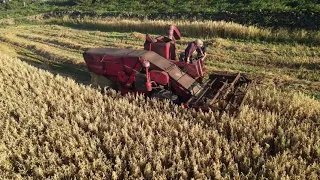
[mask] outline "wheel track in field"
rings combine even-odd
[[[74,33],[67,32],[69,33],[60,33],[56,31],[46,29],[45,31],[35,30],[30,30],[30,32],[38,34],[42,34],[46,36],[57,37],[61,37],[69,39],[76,40],[75,39],[83,44],[85,44],[89,43],[93,45],[103,45],[107,42],[110,43],[116,41],[124,42],[121,44],[123,45],[129,45],[142,47],[143,41],[141,41],[141,46],[139,43],[136,39],[132,38],[128,35],[102,35],[104,36],[95,35],[88,33],[84,33],[77,30],[72,30],[70,31]],[[114,40],[109,40],[112,39]]]
[[[16,36],[12,35],[8,35],[10,36],[0,36],[0,40],[1,40],[8,43],[30,50],[47,58],[51,60],[58,61],[66,63],[75,64],[81,63],[80,58],[80,54],[72,54],[68,52],[70,51],[61,50],[61,49],[50,46],[43,44],[34,42],[26,41],[26,39],[20,38]]]
[[[308,63],[293,63],[291,64],[280,61],[278,62],[268,62],[266,58],[268,57],[261,56],[261,60],[259,60],[259,57],[255,57],[255,55],[250,55],[247,57],[242,59],[238,58],[234,58],[229,56],[224,56],[226,55],[218,53],[214,53],[212,54],[207,55],[207,60],[210,61],[223,63],[227,64],[243,66],[244,65],[250,67],[249,69],[261,69],[269,68],[270,70],[283,72],[288,75],[296,74],[297,73],[302,69],[306,72],[311,73],[309,74],[314,73],[314,71],[319,69],[320,71],[320,65],[318,68],[316,64],[316,60]],[[313,68],[312,64],[314,64]]]
[[[4,42],[7,46],[12,48],[15,49],[16,53],[18,54],[17,57],[18,58],[23,61],[28,63],[29,64],[38,68],[46,70],[52,73],[53,74],[57,74],[74,79],[77,82],[85,84],[89,84],[90,82],[90,75],[85,66],[86,65],[79,65],[64,63],[53,61],[44,56],[33,51],[17,45],[6,42]],[[1,36],[0,39],[1,41]]]
[[[51,51],[47,51],[40,49],[33,45],[29,44],[25,44],[20,42],[15,42],[23,39],[19,38],[15,39],[11,38],[11,39],[1,36],[0,37],[0,41],[4,41],[6,43],[10,46],[17,50],[20,59],[29,63],[36,67],[48,70],[56,74],[58,73],[64,76],[71,77],[78,82],[86,82],[90,81],[90,78],[84,62],[75,62],[69,58],[65,56],[61,56],[56,53],[53,54]],[[56,60],[59,59],[59,61]],[[63,59],[63,61],[60,60]]]
[[[31,35],[25,35],[25,33],[21,34],[17,34],[17,36],[22,38],[26,39],[43,44],[57,48],[61,49],[62,50],[66,50],[71,51],[75,53],[80,53],[85,50],[90,47],[87,47],[87,48],[80,45],[73,44],[64,42],[56,39],[57,40],[49,39],[50,38],[44,39],[44,38]]]
[[[60,34],[56,32],[47,32],[35,30],[31,30],[30,32],[34,34],[40,34],[44,36],[47,36],[55,38],[56,37],[71,39],[76,40],[80,42],[92,45],[94,45],[96,44],[92,42],[98,42],[95,40],[84,37],[81,35],[76,35],[64,34]],[[101,40],[100,42],[102,42]]]
[[[74,42],[81,44],[82,44],[87,47],[93,47],[91,48],[97,47],[122,48],[126,48],[141,49],[142,45],[141,46],[134,43],[127,43],[130,42],[126,40],[123,42],[124,40],[117,40],[111,41],[109,40],[105,41],[101,40],[91,39],[77,35],[62,35],[67,39],[77,40]],[[61,38],[63,37],[59,34],[57,33],[52,33],[40,32],[43,36],[48,36],[53,37],[53,38],[58,36],[59,38]],[[37,33],[39,32],[32,31],[30,32],[33,33]],[[84,50],[86,49],[84,48],[79,48]],[[52,40],[51,43],[53,43]],[[85,44],[87,45],[84,45]],[[59,36],[60,35],[60,37]]]
[[[47,29],[51,27],[49,26],[45,26],[44,29],[47,33],[47,34],[54,33],[57,35],[57,30],[62,31],[66,31],[69,33],[62,33],[63,36],[71,38],[78,38],[79,40],[83,39],[87,39],[91,42],[92,40],[97,41],[108,42],[112,42],[115,40],[108,40],[112,38],[123,41],[124,40],[126,41],[125,44],[128,44],[141,47],[144,41],[145,35],[140,33],[135,32],[127,33],[108,32],[94,31],[86,31],[63,27],[65,26],[55,26],[55,28]],[[137,33],[139,36],[143,36],[142,40],[141,37],[137,37]],[[40,34],[39,30],[32,30],[34,31],[38,31]]]

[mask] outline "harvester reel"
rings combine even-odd
[[[216,81],[218,82],[215,86],[214,83],[212,87],[216,87],[219,83],[221,87],[220,89],[213,89],[207,91],[211,91],[207,97],[209,104],[210,109],[215,110],[219,110],[221,113],[226,112],[233,115],[238,113],[241,109],[244,100],[251,81],[245,74],[233,74],[222,72],[217,72],[213,74],[211,74],[210,78],[212,81]],[[209,100],[212,99],[211,101]]]

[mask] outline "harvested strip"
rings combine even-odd
[[[13,35],[3,35],[5,36],[0,36],[0,40],[17,46],[22,47],[35,52],[36,53],[40,54],[45,57],[46,57],[51,60],[69,63],[75,63],[75,64],[79,63],[83,63],[82,60],[81,54],[73,54],[69,52],[43,44],[27,41],[24,39],[17,37]]]

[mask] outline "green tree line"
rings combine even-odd
[[[250,10],[282,10],[286,11],[307,10],[309,9],[314,10],[320,10],[320,0],[196,0],[198,1],[190,0],[155,0],[151,1],[145,0],[10,0],[0,0],[0,2],[7,2],[2,4],[2,9],[10,9],[27,6],[56,6],[68,7],[73,9],[90,10],[94,9],[98,11],[113,11],[122,12],[151,13],[158,13],[189,12],[206,12],[227,11]]]
[[[147,0],[9,0],[0,0],[0,18],[18,17],[48,12],[62,12],[60,11],[76,12],[84,15],[101,16],[109,15],[113,16],[122,15],[125,17],[133,15],[142,17],[166,19],[170,18],[187,19],[195,19],[199,20],[203,19],[232,21],[242,24],[257,25],[267,27],[273,27],[278,28],[282,27],[297,28],[302,28],[315,30],[319,29],[320,9],[320,0],[196,0],[155,0],[151,1]]]
[[[145,0],[73,0],[72,2],[79,6],[83,7],[87,7],[99,5],[103,5],[101,7],[107,8],[112,11],[118,11],[151,12],[149,13],[156,12],[197,12],[204,12],[225,11],[230,10],[234,11],[241,10],[261,10],[265,9],[272,10],[292,10],[315,9],[320,9],[320,0],[196,0],[198,1],[190,0],[155,0],[151,1]]]

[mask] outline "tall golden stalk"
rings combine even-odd
[[[225,113],[220,119],[216,112],[202,113],[171,105],[167,102],[152,100],[146,101],[142,96],[131,96],[123,97],[111,90],[104,94],[88,86],[80,85],[71,80],[33,67],[19,60],[2,54],[0,60],[0,176],[5,179],[25,179],[29,178],[48,179],[69,179],[73,178],[96,179],[136,179],[140,178],[171,179],[188,179],[192,178],[203,179],[256,179],[263,178],[278,179],[282,178],[303,179],[317,179],[320,171],[319,163],[320,151],[319,137],[320,103],[302,94],[261,87],[251,89],[242,111],[238,117],[231,117]]]

